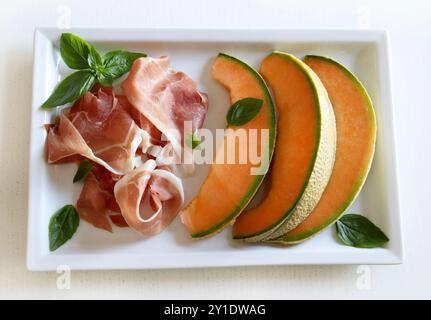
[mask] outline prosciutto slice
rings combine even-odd
[[[131,105],[126,96],[121,95],[117,97],[122,106],[125,106],[127,110],[138,126],[149,134],[151,144],[158,145],[162,145],[166,144],[162,137],[162,133],[141,113],[135,108]]]
[[[127,106],[123,106],[115,96],[111,89],[99,89],[96,94],[88,92],[76,102],[67,114],[60,114],[57,126],[49,130],[46,143],[48,163],[53,163],[70,159],[75,155],[81,155],[103,166],[114,174],[124,174],[134,169],[134,160],[138,147],[145,149],[151,144],[149,134],[138,126],[127,110]]]
[[[202,126],[207,111],[208,101],[207,96],[199,92],[194,81],[184,73],[173,70],[170,66],[170,61],[168,57],[162,57],[157,59],[148,57],[135,60],[128,77],[122,84],[123,91],[130,103],[168,139],[172,145],[175,154],[180,155],[185,132],[185,121],[190,124],[189,132],[193,133]]]
[[[112,232],[112,227],[110,221],[117,225],[125,225],[124,219],[118,218],[118,214],[108,215],[115,212],[119,213],[120,209],[114,197],[114,187],[116,183],[121,177],[113,174],[101,165],[94,164],[92,170],[86,177],[84,185],[77,203],[77,209],[81,218],[96,227]]]
[[[80,197],[77,203],[77,210],[81,218],[96,227],[112,232],[112,227],[107,215],[107,205],[105,196],[105,192],[101,189],[99,183],[94,174],[91,171],[86,178]]]
[[[161,169],[156,169],[156,161],[150,159],[141,166],[135,169],[124,176],[115,184],[114,190],[115,198],[121,210],[122,215],[129,226],[140,233],[146,236],[151,236],[159,234],[177,215],[184,201],[184,193],[181,180],[171,172]]]

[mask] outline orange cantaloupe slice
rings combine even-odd
[[[359,193],[365,181],[371,166],[375,148],[376,134],[376,119],[371,99],[361,82],[346,68],[339,63],[329,58],[320,56],[305,56],[304,61],[320,78],[327,90],[334,109],[337,126],[337,141],[336,158],[331,178],[318,204],[311,214],[297,227],[274,241],[283,244],[291,244],[301,242],[316,234],[334,223],[350,205]]]
[[[220,158],[220,154],[227,155],[228,150],[227,135],[233,135],[240,130],[256,129],[259,137],[262,129],[268,130],[268,139],[257,140],[257,150],[264,150],[265,154],[260,154],[262,161],[260,165],[253,164],[249,159],[244,163],[216,163],[212,164],[210,172],[197,195],[185,209],[180,213],[182,221],[187,228],[192,238],[199,238],[211,236],[233,222],[253,197],[262,182],[272,157],[275,145],[276,125],[275,108],[269,91],[264,81],[257,71],[245,63],[231,56],[220,53],[212,65],[212,77],[222,84],[230,92],[230,99],[232,103],[247,97],[262,99],[263,104],[257,116],[242,126],[228,127],[230,132],[225,135],[222,145],[217,149],[215,159]],[[232,149],[238,154],[240,146],[239,140],[235,140]],[[260,166],[264,169],[257,175],[253,174],[252,169]],[[223,149],[223,153],[218,152]]]
[[[336,130],[333,111],[326,90],[314,72],[300,60],[290,54],[281,52],[274,52],[263,60],[260,71],[273,93],[278,112],[277,137],[274,158],[272,163],[270,183],[267,195],[258,206],[241,214],[235,222],[233,234],[233,238],[253,242],[267,240],[282,235],[295,227],[307,217],[319,200],[330,177],[334,161],[336,141]]]

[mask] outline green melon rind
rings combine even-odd
[[[281,225],[288,219],[290,218],[293,209],[295,208],[301,197],[297,197],[299,198],[294,202],[292,206],[280,220],[270,226],[259,233],[249,234],[243,235],[245,234],[234,235],[232,239],[239,240],[243,240],[249,242],[258,242],[260,241]],[[311,175],[313,167],[317,157],[318,148],[320,141],[321,136],[320,131],[317,131],[316,136],[316,145],[313,151],[313,157],[312,164],[309,169],[307,175],[307,182]],[[313,91],[313,95],[315,98],[315,105],[319,104],[317,89],[308,73],[304,72],[308,80]],[[319,106],[316,111],[317,111],[317,122],[320,128],[321,124],[321,114]],[[269,56],[274,55],[280,56],[284,58],[285,53],[276,51],[273,51]],[[307,185],[306,181],[302,188],[301,193],[302,195]]]
[[[306,182],[306,186],[296,206],[293,208],[289,218],[269,235],[263,239],[264,241],[273,239],[283,235],[297,227],[303,221],[307,218],[319,201],[329,181],[335,161],[336,147],[336,126],[335,117],[331,103],[325,87],[319,78],[312,69],[300,62],[312,80],[313,85],[315,86],[319,103],[321,114],[320,140],[318,145],[318,149],[311,174]],[[300,60],[293,56],[290,56],[294,59]]]
[[[320,83],[320,92],[326,94],[326,101],[322,102],[317,85],[320,81],[313,71],[301,61],[292,55],[284,52],[275,51],[270,54],[275,55],[284,59],[289,62],[293,63],[301,69],[305,75],[313,91],[318,119],[317,122],[321,130],[316,131],[316,145],[313,154],[312,163],[310,167],[299,197],[293,205],[289,208],[281,219],[261,232],[255,234],[239,235],[235,235],[233,239],[242,240],[249,242],[254,242],[267,241],[280,236],[293,229],[305,219],[318,202],[320,196],[316,197],[310,189],[310,182],[320,183],[317,193],[321,195],[330,177],[335,158],[335,140],[336,136],[335,121],[335,117],[332,110],[332,107],[323,84]],[[332,131],[332,137],[331,141],[323,141],[322,106],[323,102],[329,105],[327,124],[331,127],[325,129]],[[325,173],[323,177],[317,181],[313,177],[313,171],[316,175],[316,166],[318,161],[320,162],[323,155],[328,154],[329,159],[324,166],[330,166],[330,169],[323,170]],[[326,148],[322,144],[327,142],[327,152],[322,148]],[[305,197],[309,198],[309,202],[305,200]]]
[[[276,130],[276,122],[275,107],[267,86],[261,75],[248,64],[234,57],[224,53],[219,53],[217,58],[228,59],[239,64],[256,79],[264,95],[269,111],[270,116],[269,135],[269,140],[268,149],[270,153],[269,157],[265,158],[269,160],[268,167],[273,156],[275,144]],[[265,175],[257,175],[251,186],[240,203],[223,221],[209,229],[196,233],[189,235],[194,239],[208,237],[220,231],[229,224],[233,223],[235,219],[244,209],[252,199],[263,181]]]
[[[344,66],[331,58],[324,56],[312,55],[308,55],[303,58],[305,64],[308,59],[320,59],[335,65],[349,77],[362,93],[368,106],[368,111],[374,130],[373,140],[371,144],[371,151],[370,160],[367,167],[365,167],[360,179],[356,183],[354,190],[351,195],[332,216],[327,222],[308,231],[293,236],[283,235],[269,242],[273,243],[285,245],[300,243],[318,234],[334,224],[342,215],[358,196],[365,182],[372,165],[372,160],[374,156],[375,148],[377,126],[376,123],[376,118],[371,98],[365,88],[357,77]]]

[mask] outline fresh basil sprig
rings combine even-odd
[[[87,42],[79,37],[69,33],[63,33],[60,38],[60,52],[63,60],[68,67],[72,69],[79,70],[90,68],[90,61],[94,66],[94,62],[101,59],[97,49]]]
[[[378,227],[365,217],[357,214],[346,214],[336,222],[336,229],[338,238],[346,245],[361,248],[373,248],[382,246],[390,240]]]
[[[91,170],[92,169],[92,165],[91,162],[86,159],[82,161],[73,179],[73,183],[77,182],[85,178]]]
[[[226,117],[228,125],[235,126],[240,126],[245,124],[250,121],[257,116],[261,109],[263,104],[263,100],[249,97],[248,98],[244,98],[235,102],[230,108],[228,112]]]
[[[80,219],[76,209],[73,205],[66,205],[60,209],[51,217],[49,225],[49,248],[51,252],[57,249],[70,239],[71,239],[77,229],[79,225]]]
[[[71,74],[58,84],[51,96],[43,103],[42,108],[49,109],[76,101],[80,97],[92,88],[97,81],[106,86],[111,86],[113,81],[129,71],[134,61],[138,58],[147,56],[146,54],[117,50],[109,52],[102,57],[96,48],[78,36],[68,33],[62,33],[60,40],[60,52],[63,60],[68,67],[79,71]]]

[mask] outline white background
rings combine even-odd
[[[431,3],[427,1],[278,1],[250,0],[124,1],[109,0],[97,1],[29,1],[5,1],[0,12],[0,241],[0,298],[209,298],[280,298],[284,299],[307,298],[431,298],[431,240],[431,212],[428,205],[431,195],[430,187],[431,125],[430,81],[427,76],[431,71]],[[161,27],[206,28],[313,28],[386,29],[391,37],[394,107],[401,211],[405,246],[405,263],[398,266],[373,266],[369,267],[342,266],[251,267],[243,268],[143,271],[112,271],[72,272],[71,286],[70,290],[58,290],[56,283],[58,275],[54,273],[31,273],[25,268],[27,209],[28,150],[31,91],[33,30],[36,26],[57,26],[59,15],[65,8],[71,12],[71,27]],[[366,270],[370,271],[370,286],[361,284]]]

